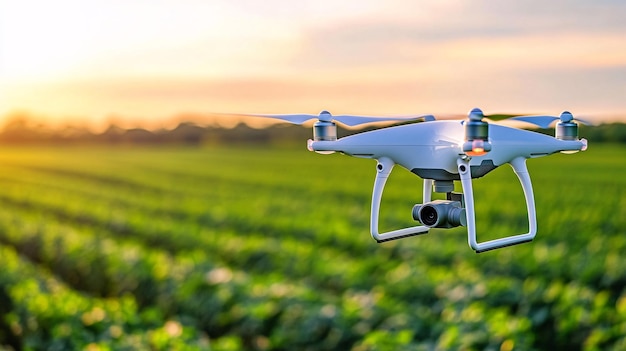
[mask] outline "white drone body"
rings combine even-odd
[[[333,116],[324,111],[319,116],[303,115],[263,115],[267,117],[279,118],[295,123],[300,123],[313,117],[319,119],[314,128],[314,139],[308,142],[309,150],[324,153],[339,152],[350,156],[377,159],[377,171],[372,196],[370,230],[372,236],[378,243],[426,233],[432,228],[467,227],[469,246],[477,252],[481,252],[534,240],[537,230],[535,205],[531,181],[526,165],[526,159],[550,155],[558,152],[571,153],[587,149],[586,139],[578,139],[577,125],[569,112],[564,112],[560,117],[544,116],[529,116],[513,118],[546,127],[554,120],[561,119],[556,129],[556,137],[483,121],[483,112],[476,108],[470,112],[468,120],[436,120],[431,116],[419,116],[411,119],[425,119],[426,122],[401,125],[364,132],[337,139],[335,121],[351,125],[391,119],[381,117]],[[521,184],[526,201],[528,216],[528,233],[519,234],[479,243],[477,239],[472,179],[482,177],[494,169],[506,163],[511,165]],[[413,216],[421,225],[380,233],[378,228],[380,205],[385,184],[395,164],[400,165],[423,179],[423,201],[413,208]],[[447,194],[447,200],[432,200],[432,191]],[[453,181],[461,181],[463,193],[455,193]]]

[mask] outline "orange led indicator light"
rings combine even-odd
[[[479,139],[472,141],[472,147],[471,151],[466,152],[466,155],[471,156],[482,156],[486,154],[487,152],[484,147],[484,141]]]
[[[469,156],[482,156],[486,154],[484,148],[474,147],[476,148],[472,148],[472,150],[465,153]]]

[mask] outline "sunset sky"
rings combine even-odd
[[[188,0],[85,1],[73,0],[40,1],[26,0],[0,0],[0,118],[21,110],[53,121],[68,120],[96,124],[110,121],[156,125],[172,120],[176,115],[215,112],[254,113],[316,113],[325,108],[336,114],[345,113],[396,115],[431,113],[465,113],[476,106],[488,113],[559,113],[564,110],[605,120],[626,115],[626,1],[614,0],[499,1],[495,0],[304,1]]]

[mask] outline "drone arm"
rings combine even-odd
[[[390,159],[386,157],[382,157],[378,159],[377,170],[377,174],[374,185],[372,198],[371,211],[371,217],[370,228],[372,237],[378,242],[389,241],[415,235],[424,234],[428,233],[429,228],[425,226],[416,226],[387,232],[383,233],[379,233],[378,228],[378,221],[383,190],[386,182],[394,166],[394,162]],[[432,180],[424,179],[424,203],[430,201],[432,185]]]
[[[468,236],[468,242],[471,248],[478,253],[490,250],[532,241],[536,234],[537,227],[535,206],[531,180],[526,165],[526,158],[519,157],[512,160],[510,163],[520,181],[525,197],[527,208],[529,224],[529,233],[516,235],[479,243],[477,242],[476,233],[475,215],[471,173],[469,164],[469,160],[458,159],[457,163],[463,189],[466,209]]]

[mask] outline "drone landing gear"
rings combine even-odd
[[[468,234],[468,245],[478,253],[532,241],[536,234],[537,226],[534,199],[531,181],[526,165],[526,159],[522,157],[515,158],[510,163],[522,186],[527,207],[529,226],[529,232],[479,243],[477,239],[471,170],[468,157],[457,159],[457,165],[462,186],[464,193],[457,193],[446,183],[435,184],[435,191],[447,193],[447,200],[439,200],[431,201],[434,180],[424,178],[423,189],[423,203],[415,206],[413,210],[413,217],[425,225],[410,227],[383,233],[379,233],[378,228],[380,205],[385,184],[395,164],[391,159],[383,157],[378,160],[376,177],[372,196],[370,229],[372,237],[379,243],[422,234],[427,234],[430,228],[450,228],[458,226],[466,226]]]
[[[371,216],[370,229],[372,237],[379,243],[428,233],[429,227],[425,226],[416,226],[387,232],[383,233],[379,233],[378,224],[379,213],[383,190],[386,182],[395,164],[390,158],[383,157],[378,160],[377,169],[377,174],[374,185],[372,198],[371,211]],[[424,179],[424,185],[423,200],[425,204],[431,200],[431,194],[432,180]]]
[[[478,253],[486,251],[528,242],[533,240],[536,234],[537,227],[535,206],[531,180],[526,165],[526,158],[519,157],[512,160],[510,164],[521,183],[525,198],[527,207],[529,226],[529,231],[528,233],[511,236],[479,243],[477,242],[474,205],[474,201],[471,175],[469,163],[469,158],[458,158],[457,164],[463,189],[466,210],[466,214],[468,233],[468,245]]]

